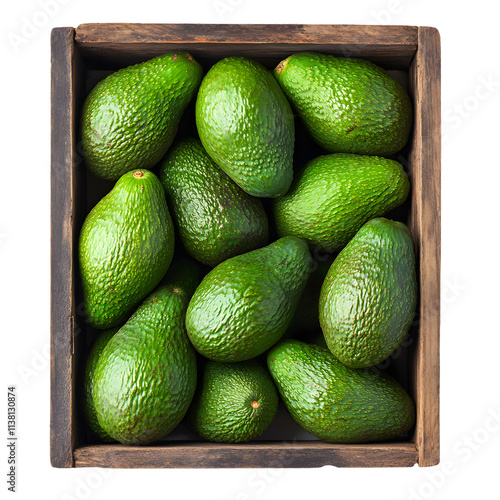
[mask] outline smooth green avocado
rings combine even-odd
[[[142,63],[124,68],[110,75],[95,86],[85,100],[82,113],[82,146],[86,165],[93,174],[104,179],[115,180],[130,170],[141,168],[150,169],[163,157],[174,139],[181,117],[190,100],[194,97],[202,78],[202,68],[187,52],[170,52]]]
[[[311,265],[311,257],[306,243],[298,238],[292,237],[284,237],[265,247],[229,259],[221,263],[206,275],[190,301],[186,317],[186,327],[190,340],[200,354],[215,361],[234,362],[247,360],[261,354],[281,338],[288,327],[292,319],[309,274]]]
[[[278,84],[269,71],[259,63],[242,57],[230,57],[217,62],[208,72],[201,83],[196,102],[196,125],[203,146],[215,162],[237,184],[251,196],[275,198],[286,193],[293,179],[293,155],[295,135],[293,114],[289,104]]]
[[[270,372],[277,386],[281,397],[292,417],[306,430],[324,441],[336,443],[360,443],[380,441],[396,438],[412,428],[415,421],[415,407],[413,401],[397,381],[385,373],[377,374],[370,370],[356,370],[343,365],[326,348],[293,340],[285,340],[278,343],[270,349],[267,359]]]
[[[84,221],[79,240],[79,263],[87,318],[92,326],[99,329],[104,329],[123,324],[144,297],[156,287],[169,268],[174,250],[174,230],[172,220],[168,209],[163,188],[157,177],[147,170],[136,170],[124,174],[116,183],[112,190],[93,208]]]
[[[113,439],[126,444],[146,444],[157,440],[169,434],[183,418],[188,409],[195,391],[197,378],[196,354],[188,339],[185,328],[185,314],[188,303],[196,285],[197,267],[184,266],[180,272],[172,275],[175,279],[166,278],[165,283],[149,295],[129,320],[114,336],[102,351],[95,372],[93,397],[99,424]]]
[[[378,364],[389,356],[400,344],[408,332],[415,314],[418,296],[415,257],[412,236],[409,230],[403,223],[382,218],[376,218],[365,224],[336,258],[326,277],[321,290],[319,308],[320,322],[328,348],[339,361],[353,368],[362,368]]]
[[[160,176],[178,233],[186,251],[197,260],[210,266],[214,266],[231,257],[265,246],[268,238],[268,220],[261,201],[249,195],[233,182],[230,177],[219,168],[205,151],[199,140],[189,138],[175,145],[167,154],[161,165]]]
[[[210,441],[226,443],[246,442],[262,434],[269,426],[277,413],[279,396],[268,370],[253,360],[236,363],[221,363],[207,360],[203,368],[198,388],[186,417],[191,426],[201,437]]]
[[[332,154],[318,157],[307,163],[297,175],[288,193],[273,202],[273,212],[278,236],[292,235],[304,239],[312,249],[337,252],[345,246],[365,222],[375,217],[381,216],[403,203],[407,197],[410,189],[408,177],[400,163],[382,157],[348,154]]]
[[[402,149],[407,142],[412,125],[413,115],[410,98],[402,86],[383,69],[375,64],[362,59],[337,57],[331,55],[311,52],[303,52],[292,55],[280,62],[274,71],[274,75],[294,108],[315,141],[328,152],[338,152],[384,156],[392,155]]]

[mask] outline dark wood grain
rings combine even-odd
[[[231,55],[255,58],[269,67],[273,67],[282,59],[293,53],[308,50],[322,51],[346,57],[362,57],[378,63],[388,68],[407,68],[417,49],[417,28],[408,26],[328,25],[258,25],[194,24],[82,24],[76,30],[76,44],[89,67],[104,68],[114,68],[138,62],[161,54],[170,50],[188,50],[203,64],[213,64],[216,60]]]
[[[392,467],[413,466],[416,462],[416,451],[414,443],[369,444],[363,445],[341,445],[315,441],[292,442],[258,442],[242,444],[226,444],[195,442],[175,443],[164,445],[138,447],[123,445],[103,445],[85,446],[75,450],[75,467],[164,468],[232,468],[243,467],[247,468],[270,467],[274,468],[287,467],[320,467],[326,465],[333,465],[337,467]]]
[[[73,467],[73,451],[78,442],[77,415],[75,396],[77,364],[82,342],[81,327],[78,322],[76,272],[78,234],[84,211],[83,201],[85,192],[84,169],[78,150],[77,127],[79,112],[82,103],[85,78],[83,64],[74,44],[74,28],[55,28],[51,36],[52,53],[51,68],[51,146],[51,463],[57,467]]]
[[[415,432],[415,440],[418,452],[418,462],[420,466],[431,466],[439,463],[440,450],[439,445],[439,377],[440,291],[440,192],[441,185],[440,174],[441,151],[440,116],[440,40],[438,31],[433,28],[419,27],[418,50],[410,69],[410,76],[415,112],[415,121],[410,159],[412,174],[412,208],[410,216],[410,227],[414,236],[418,253],[420,288],[419,332],[414,351],[413,368],[413,389],[417,411],[417,420]]]
[[[72,93],[74,74],[72,62],[74,50],[74,28],[57,28],[52,31],[51,42],[52,55],[51,66],[51,100],[52,104],[51,117],[51,464],[56,467],[73,467],[73,442],[74,432],[72,384],[73,360],[72,333],[72,312],[74,292],[71,277],[73,273],[72,264],[73,247],[72,212],[71,196],[72,192],[71,166],[73,161],[74,140],[73,131],[74,123],[73,116]]]

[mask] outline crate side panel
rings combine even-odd
[[[401,443],[358,445],[343,445],[314,441],[284,442],[266,442],[238,444],[228,444],[197,442],[187,442],[168,445],[146,446],[140,448],[139,453],[137,447],[122,445],[98,445],[82,447],[75,450],[75,467],[164,468],[247,468],[320,467],[326,465],[332,465],[338,467],[410,467],[416,464],[416,451],[414,443]]]
[[[88,62],[97,68],[114,68],[136,63],[172,50],[188,50],[203,64],[210,65],[222,58],[231,55],[255,58],[271,69],[282,59],[293,53],[308,50],[324,52],[346,57],[363,57],[389,68],[408,68],[417,46],[417,28],[409,26],[321,25],[240,25],[180,24],[124,24],[89,24],[78,26],[76,33],[77,45]]]
[[[86,94],[86,88],[85,84],[87,71],[79,52],[75,47],[73,62],[73,70],[74,78],[72,106],[73,110],[72,117],[73,142],[74,146],[72,166],[72,197],[73,219],[72,223],[73,239],[73,305],[72,309],[73,323],[74,363],[73,374],[73,383],[75,399],[75,409],[76,413],[75,420],[77,424],[75,437],[77,446],[81,443],[83,434],[82,429],[86,425],[77,417],[81,414],[80,401],[77,387],[84,387],[81,383],[83,375],[85,357],[87,353],[86,346],[88,334],[88,321],[86,315],[80,276],[78,257],[78,245],[80,231],[87,213],[87,170],[84,163],[81,142],[80,124],[81,112]]]
[[[56,467],[73,467],[74,424],[73,417],[73,366],[72,319],[73,295],[72,272],[73,242],[72,221],[73,217],[72,196],[72,170],[74,138],[72,131],[72,101],[73,79],[72,66],[74,46],[74,30],[70,28],[57,28],[52,31],[51,40],[51,183],[51,464]]]
[[[416,242],[419,268],[420,284],[419,328],[417,340],[414,345],[413,374],[413,389],[417,410],[417,422],[415,432],[415,439],[418,451],[419,466],[431,466],[439,463],[439,345],[440,319],[440,163],[441,159],[440,116],[440,41],[437,29],[424,27],[419,29],[419,47],[410,69],[413,96],[415,105],[415,125],[410,160],[412,170],[413,200],[410,218],[410,226]]]

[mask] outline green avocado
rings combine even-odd
[[[116,183],[114,187],[91,211],[86,218],[80,233],[79,248],[79,264],[87,316],[91,325],[99,329],[110,328],[124,323],[141,300],[156,287],[168,269],[173,256],[174,244],[174,228],[168,209],[163,188],[157,177],[147,170],[136,170],[124,174]]]
[[[293,171],[292,165],[295,134],[293,114],[289,104],[278,84],[269,71],[257,62],[241,57],[229,57],[218,62],[210,69],[203,80],[198,93],[196,104],[196,123],[199,135],[205,149],[219,167],[225,172],[248,194],[258,197],[277,197],[283,195],[288,189],[292,181]]]
[[[93,344],[85,364],[84,383],[83,411],[85,420],[93,435],[100,441],[109,443],[115,441],[103,430],[98,421],[93,399],[93,390],[96,366],[100,356],[104,348],[118,330],[120,329],[117,327],[100,332]]]
[[[98,177],[110,180],[115,180],[128,171],[139,168],[151,169],[162,158],[173,141],[183,112],[198,89],[202,76],[202,68],[187,52],[171,52],[142,63],[124,68],[112,74],[97,84],[85,100],[82,115],[82,147],[86,164],[90,171]]]
[[[196,285],[197,268],[184,265],[182,270],[172,275],[175,279],[166,278],[165,283],[148,296],[128,321],[112,338],[101,353],[95,372],[93,399],[99,424],[113,439],[126,444],[146,444],[162,438],[171,432],[183,418],[190,404],[195,391],[197,378],[196,354],[188,339],[185,328],[185,314],[188,303]]]
[[[337,57],[331,55],[309,52],[302,52],[290,56],[279,63],[273,73],[287,97],[315,141],[327,151],[385,156],[391,155],[402,149],[407,142],[412,125],[413,115],[410,98],[402,86],[382,68],[371,62],[361,59]]]
[[[269,370],[277,386],[281,397],[292,417],[306,430],[324,441],[336,443],[360,443],[389,440],[397,437],[413,427],[415,420],[415,407],[413,401],[397,381],[385,373],[377,374],[370,370],[356,370],[343,365],[326,349],[322,347],[293,340],[283,340],[271,348],[267,358]]]
[[[403,223],[382,218],[376,218],[366,223],[336,258],[327,275],[321,290],[319,308],[320,322],[328,348],[339,361],[353,368],[362,368],[378,364],[389,356],[400,344],[409,330],[415,314],[418,294],[413,240],[410,231]]]
[[[268,220],[261,201],[247,194],[228,177],[212,160],[198,140],[186,139],[175,146],[169,151],[161,166],[160,179],[165,189],[168,203],[181,240],[187,252],[197,260],[210,266],[215,266],[228,258],[259,248],[267,244],[268,234]]]
[[[202,370],[201,379],[186,418],[195,432],[205,439],[216,442],[229,443],[245,442],[262,434],[269,427],[277,412],[279,399],[277,390],[268,370],[253,360],[236,363],[221,363],[207,360]]]
[[[408,178],[401,164],[393,160],[380,157],[348,154],[332,154],[318,157],[308,162],[298,174],[287,194],[273,202],[273,212],[278,236],[292,235],[304,239],[312,249],[337,252],[345,246],[365,222],[375,217],[381,216],[403,203],[408,196],[410,185]]]
[[[217,361],[233,362],[247,360],[261,354],[280,339],[290,324],[310,271],[311,257],[306,243],[298,238],[292,237],[284,237],[265,247],[229,259],[221,263],[206,275],[190,301],[186,317],[186,327],[190,340],[199,353],[208,358]]]

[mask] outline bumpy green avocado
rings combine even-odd
[[[123,175],[109,193],[94,207],[86,218],[80,233],[79,248],[79,262],[86,310],[89,321],[95,328],[104,329],[123,324],[141,300],[155,288],[167,271],[173,256],[174,244],[174,228],[167,206],[163,188],[157,177],[147,170],[136,170]]]
[[[403,203],[407,197],[410,187],[408,178],[401,164],[396,161],[379,157],[347,154],[333,154],[318,157],[312,160],[299,172],[287,194],[274,202],[273,210],[278,236],[293,235],[306,240],[312,249],[322,249],[332,252],[340,251],[356,233],[363,224],[372,218],[381,216]]]
[[[360,59],[337,57],[331,55],[309,52],[293,54],[279,63],[274,72],[275,77],[315,141],[329,152],[339,152],[386,156],[396,153],[406,144],[412,125],[413,116],[411,102],[407,93],[385,70],[371,62]]]
[[[245,442],[262,434],[271,423],[277,412],[279,399],[277,390],[267,369],[252,360],[238,363],[221,363],[208,360],[203,368],[200,383],[187,414],[187,420],[195,431],[203,438],[211,441],[228,443]]]
[[[386,374],[377,374],[369,370],[356,370],[343,365],[326,349],[322,347],[293,340],[286,340],[280,342],[271,348],[268,354],[268,366],[282,399],[291,415],[304,429],[325,441],[337,443],[360,443],[386,440],[394,438],[411,429],[415,421],[415,409],[413,401],[396,380]]]
[[[229,259],[220,264],[207,274],[191,299],[186,316],[186,327],[191,341],[200,354],[212,360],[233,362],[246,360],[261,354],[282,337],[292,319],[310,270],[311,257],[306,243],[298,238],[292,237],[284,237],[265,247]]]
[[[93,397],[99,424],[113,438],[122,443],[131,444],[146,444],[161,438],[173,430],[185,415],[195,391],[197,378],[196,354],[188,339],[185,328],[185,314],[188,303],[196,285],[197,267],[184,266],[179,273],[173,274],[174,279],[167,278],[164,284],[150,294],[123,327],[119,330],[102,351],[96,368]]]
[[[266,214],[260,200],[252,197],[246,193],[229,178],[213,161],[203,148],[200,142],[194,139],[186,139],[172,148],[162,163],[160,175],[180,238],[187,252],[199,261],[212,267],[229,258],[261,247],[267,244],[268,232],[268,223]]]
[[[104,348],[118,330],[120,328],[116,327],[101,332],[94,342],[90,351],[85,365],[84,380],[84,386],[83,409],[85,421],[94,435],[101,441],[106,442],[115,442],[103,429],[98,422],[93,399],[93,390],[96,366],[100,356]]]
[[[229,57],[218,62],[209,70],[201,84],[196,103],[196,124],[201,141],[207,152],[220,167],[225,172],[245,191],[251,195],[259,197],[277,197],[284,194],[289,188],[293,174],[292,166],[294,143],[294,120],[290,106],[282,91],[270,72],[257,62],[241,57]]]
[[[321,290],[319,309],[320,323],[329,349],[337,359],[346,365],[355,368],[362,368],[378,364],[385,359],[397,348],[408,332],[415,314],[417,301],[417,287],[414,248],[411,233],[403,223],[377,217],[365,224],[336,258],[327,275]]]
[[[139,168],[150,169],[162,158],[174,139],[182,113],[198,89],[202,76],[201,66],[186,52],[170,52],[142,63],[119,70],[98,83],[92,90],[84,102],[82,117],[82,146],[86,164],[93,174],[104,179],[115,180],[128,171]]]

